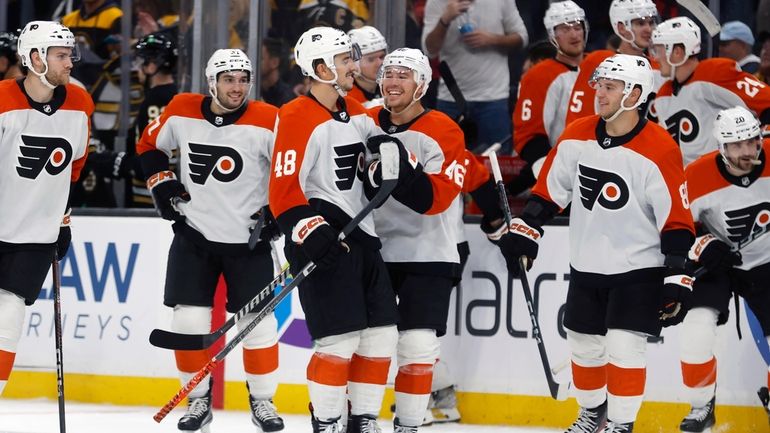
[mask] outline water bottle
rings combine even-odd
[[[475,26],[469,16],[468,11],[464,11],[458,18],[458,27],[460,34],[466,34],[475,30]]]

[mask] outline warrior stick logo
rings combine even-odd
[[[37,136],[21,135],[22,144],[19,149],[18,164],[16,168],[17,173],[22,177],[30,179],[36,179],[43,169],[52,176],[58,175],[67,168],[72,158],[72,148],[69,142],[65,139],[61,137],[41,137]]]
[[[334,158],[336,167],[335,172],[337,179],[335,183],[339,190],[344,191],[351,189],[356,178],[363,181],[365,147],[363,143],[360,142],[356,143],[334,147],[336,158]]]
[[[617,210],[623,207],[628,202],[629,196],[629,190],[627,185],[623,178],[614,173],[605,171],[579,164],[578,166],[579,172],[578,176],[581,200],[584,207],[589,210],[593,210],[595,203],[609,210]]]
[[[699,133],[700,129],[698,121],[694,114],[687,110],[681,110],[666,119],[666,126],[669,133],[680,146],[684,143],[689,143],[695,140]]]
[[[751,240],[766,231],[768,223],[770,223],[770,202],[763,202],[752,206],[740,209],[725,211],[726,222],[728,237],[731,241],[739,245]]]
[[[243,170],[243,160],[240,154],[233,148],[222,146],[216,146],[193,143],[189,143],[190,152],[189,157],[190,161],[188,165],[190,172],[190,178],[194,183],[203,185],[210,176],[221,182],[230,182],[237,178]]]

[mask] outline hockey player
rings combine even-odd
[[[630,55],[643,56],[649,60],[654,73],[655,81],[651,92],[656,92],[663,80],[658,70],[658,65],[648,55],[647,51],[651,44],[652,33],[659,20],[658,13],[655,3],[651,0],[613,0],[610,6],[609,15],[613,31],[621,40],[617,53]],[[578,74],[567,103],[568,107],[566,118],[567,125],[577,119],[598,113],[598,108],[595,96],[595,90],[588,84],[595,68],[603,61],[616,53],[609,50],[598,50],[587,55],[580,65]],[[648,105],[653,99],[648,96]]]
[[[414,433],[422,423],[430,396],[433,366],[439,354],[439,337],[445,334],[451,290],[461,276],[456,237],[452,235],[458,214],[450,207],[461,191],[465,172],[465,148],[463,135],[458,125],[444,113],[423,108],[420,100],[427,90],[431,79],[431,70],[428,58],[418,49],[400,48],[387,55],[378,81],[385,104],[372,110],[373,116],[382,130],[400,140],[413,168],[384,205],[374,212],[376,232],[383,240],[382,254],[399,301],[399,336],[397,350],[398,372],[395,381],[396,416],[394,422],[394,433]],[[379,161],[373,161],[368,171],[367,189],[372,192],[381,181],[377,178]],[[374,153],[379,153],[378,142],[369,149]],[[427,250],[420,245],[432,245]]]
[[[160,116],[174,96],[179,92],[174,76],[176,72],[177,54],[177,46],[168,35],[163,33],[152,33],[140,39],[135,46],[136,61],[139,65],[139,76],[145,87],[144,97],[134,124],[133,133],[128,135],[129,150],[126,154],[128,158],[133,158],[135,154],[135,138],[138,139],[148,124],[154,121]],[[130,207],[153,207],[152,197],[146,187],[145,176],[134,171],[131,178],[130,201]]]
[[[763,230],[770,216],[770,169],[766,160],[770,141],[761,142],[759,122],[752,113],[742,106],[719,111],[712,130],[720,149],[702,156],[686,168],[687,187],[693,219],[700,224],[699,236],[690,251],[690,257],[706,268],[707,273],[695,280],[691,305],[680,331],[682,376],[691,410],[681,423],[680,430],[684,432],[701,432],[715,424],[715,393],[717,374],[717,361],[714,355],[717,327],[727,322],[729,311],[728,307],[732,293],[742,295],[758,319],[766,336],[770,335],[770,293],[767,284],[770,273],[770,236],[763,236]],[[738,252],[734,252],[741,244],[753,240]],[[767,379],[770,386],[770,371]]]
[[[363,26],[361,28],[350,30],[348,34],[352,42],[360,47],[362,57],[359,62],[359,71],[355,76],[355,83],[353,88],[348,95],[368,108],[370,108],[381,104],[381,94],[376,80],[388,48],[386,40],[380,32],[375,27],[369,26]]]
[[[568,125],[555,148],[549,153],[538,181],[520,217],[515,218],[499,242],[510,273],[519,275],[518,257],[524,256],[529,264],[537,257],[538,241],[543,234],[543,224],[571,202],[569,239],[571,272],[564,322],[571,351],[573,381],[581,413],[567,432],[631,432],[644,395],[646,370],[646,337],[659,335],[661,327],[680,322],[685,311],[682,306],[690,292],[690,280],[684,268],[687,253],[693,241],[693,221],[688,209],[681,155],[676,145],[664,129],[640,116],[637,107],[644,102],[653,85],[653,71],[644,57],[617,54],[600,63],[592,78],[600,108],[599,116],[586,117]]]
[[[0,217],[3,222],[0,226],[0,395],[3,390],[11,372],[24,321],[25,305],[32,305],[38,297],[53,260],[66,256],[71,240],[68,199],[71,183],[77,180],[87,155],[90,125],[89,120],[94,108],[92,100],[85,90],[69,83],[70,72],[79,55],[72,31],[58,23],[46,21],[32,21],[25,26],[18,39],[18,52],[21,64],[30,71],[25,78],[0,81],[0,143],[2,147],[0,189]]]
[[[0,33],[0,80],[20,77],[24,75],[18,62],[17,50],[18,40],[18,36],[14,33],[8,32]]]
[[[175,234],[170,248],[163,304],[173,308],[172,329],[176,332],[198,334],[210,332],[214,293],[221,273],[227,285],[227,310],[232,313],[240,309],[273,279],[273,266],[268,239],[271,230],[262,229],[262,239],[252,251],[247,244],[257,211],[266,211],[268,179],[277,109],[269,104],[247,100],[252,84],[253,72],[251,62],[240,49],[220,49],[210,57],[205,70],[210,96],[186,93],[175,96],[160,117],[147,126],[137,146],[143,172],[148,174],[147,186],[162,217],[172,221]],[[243,340],[243,356],[252,420],[262,432],[282,431],[283,423],[271,400],[277,388],[276,372],[278,365],[277,322],[271,313]],[[190,394],[187,411],[177,424],[180,430],[191,431],[207,429],[212,420],[210,382],[204,380]],[[174,352],[181,381],[185,383],[211,359],[206,350]],[[168,166],[173,150],[179,151],[179,180]],[[248,324],[256,313],[249,313],[238,324],[239,328]]]
[[[518,90],[519,94],[513,115],[514,135],[514,149],[521,158],[528,163],[519,176],[528,178],[527,183],[521,179],[516,182],[517,190],[511,192],[515,195],[534,185],[536,176],[546,155],[564,129],[568,99],[576,77],[578,66],[582,60],[589,29],[585,17],[585,11],[571,0],[552,3],[546,12],[543,20],[550,41],[557,49],[556,58],[546,59],[532,67],[522,78]]]
[[[758,114],[760,121],[764,124],[770,123],[770,88],[750,74],[743,72],[733,59],[715,58],[700,61],[697,56],[700,51],[700,28],[688,17],[676,17],[661,23],[652,34],[655,55],[661,66],[661,71],[668,80],[662,85],[648,115],[665,127],[678,143],[682,151],[684,163],[688,164],[700,156],[718,149],[717,140],[709,130],[719,110],[740,106],[746,107]]]
[[[363,186],[367,140],[380,131],[362,105],[345,94],[352,90],[360,52],[344,32],[328,27],[315,27],[302,34],[295,47],[295,57],[304,74],[312,78],[310,92],[282,106],[278,116],[269,198],[270,207],[286,237],[285,251],[293,272],[297,272],[310,260],[318,266],[299,286],[299,294],[310,334],[314,341],[314,353],[308,365],[307,374],[314,432],[334,433],[339,431],[348,387],[352,414],[347,432],[352,433],[378,430],[376,419],[379,412],[391,359],[396,349],[398,334],[395,324],[398,317],[395,297],[386,268],[379,251],[381,244],[375,233],[372,215],[367,216],[342,244],[337,239],[338,232],[367,204]]]

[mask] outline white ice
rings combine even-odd
[[[152,419],[158,408],[134,406],[119,406],[66,402],[66,430],[71,433],[130,433],[177,432],[176,422],[182,412],[178,408],[159,424]],[[58,406],[56,401],[38,399],[30,400],[0,399],[0,433],[59,433]],[[485,426],[462,424],[441,424],[419,429],[423,433],[549,433],[557,430],[501,426]],[[248,413],[244,411],[229,411],[215,410],[210,433],[253,433],[257,430],[251,423]],[[286,423],[285,433],[307,433],[311,431],[308,415],[288,415],[283,417]],[[392,432],[391,421],[381,419],[380,424],[384,433]]]

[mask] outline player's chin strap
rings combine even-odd
[[[334,74],[334,78],[330,80],[326,80],[322,79],[315,74],[312,75],[312,78],[322,83],[331,84],[341,97],[347,96],[347,91],[341,88],[337,82],[339,77],[335,66],[326,65]]]
[[[43,72],[42,73],[38,73],[34,68],[35,67],[30,67],[29,70],[30,71],[37,76],[43,85],[52,90],[56,88],[57,87],[53,85],[49,82],[48,81],[45,76],[47,74],[48,70],[48,66],[46,61],[43,61],[44,67],[45,67]]]
[[[628,31],[632,34],[633,38],[629,39],[617,32],[616,33],[620,38],[622,40],[630,44],[635,50],[640,50],[638,51],[644,52],[645,49],[639,46],[635,43],[636,37],[636,35],[631,27],[632,24],[629,20],[628,22],[624,22]]]

